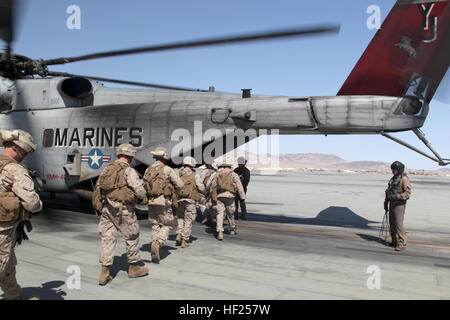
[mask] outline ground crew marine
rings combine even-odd
[[[17,262],[15,254],[15,243],[17,236],[17,228],[21,220],[27,219],[28,213],[35,213],[42,210],[42,203],[38,195],[35,190],[33,181],[26,168],[19,163],[30,153],[34,152],[36,148],[32,136],[28,133],[22,130],[15,130],[11,132],[2,131],[2,138],[5,149],[0,158],[0,286],[4,293],[6,299],[22,299],[21,289],[16,280],[16,268]]]
[[[403,251],[405,248],[407,243],[406,232],[404,226],[404,218],[407,200],[410,198],[411,192],[411,184],[409,179],[404,170],[404,166],[400,161],[396,161],[391,165],[392,173],[395,175],[389,180],[388,187],[385,192],[385,196],[384,207],[385,211],[389,211],[389,220],[391,237],[392,239],[391,246],[395,247],[395,251]]]
[[[196,202],[202,199],[205,188],[199,175],[195,171],[196,162],[194,158],[190,157],[185,157],[182,163],[184,167],[180,170],[179,175],[185,186],[178,192],[178,207],[176,211],[177,215],[177,231],[176,244],[181,246],[183,248],[189,247],[191,232],[192,234],[192,224],[196,217]]]
[[[224,230],[223,225],[224,214],[226,214],[230,228],[230,235],[234,235],[236,232],[236,226],[234,218],[235,206],[235,198],[237,193],[241,199],[245,200],[245,193],[240,179],[237,174],[231,170],[231,162],[224,160],[219,166],[218,171],[214,174],[210,180],[208,188],[211,193],[211,200],[216,203],[215,207],[217,214],[216,218],[217,222],[216,230],[217,232],[217,240],[223,240],[223,234]]]
[[[151,254],[152,262],[159,263],[160,259],[160,250],[163,246],[169,235],[174,219],[171,207],[173,202],[174,204],[178,203],[173,199],[177,191],[183,188],[183,182],[173,169],[165,164],[169,158],[167,149],[159,147],[151,152],[155,160],[154,164],[147,168],[144,175],[144,182],[148,198],[149,216],[148,218],[152,226],[152,233]]]
[[[234,171],[239,177],[242,183],[244,190],[245,193],[247,193],[247,188],[250,181],[250,170],[245,166],[247,162],[247,161],[244,157],[240,157],[236,160],[238,160],[238,167],[234,169]],[[241,208],[241,219],[244,220],[246,219],[246,215],[247,213],[245,200],[239,199],[241,198],[237,196],[235,200],[236,211],[235,212],[235,217],[236,221],[238,218],[238,214],[239,204]]]
[[[103,206],[100,210],[101,214],[98,229],[101,236],[101,249],[99,262],[103,266],[99,280],[99,285],[105,285],[112,280],[109,268],[113,263],[115,247],[117,242],[117,235],[119,230],[123,234],[126,244],[126,254],[129,265],[128,276],[132,278],[143,276],[148,274],[148,268],[139,266],[140,259],[139,244],[139,225],[134,211],[136,202],[147,203],[146,193],[138,174],[130,165],[131,162],[137,150],[130,144],[123,144],[117,147],[117,155],[119,159],[109,164],[98,178],[96,186],[101,193]]]

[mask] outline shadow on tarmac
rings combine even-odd
[[[64,300],[64,298],[67,294],[66,292],[59,288],[66,283],[63,281],[48,281],[50,282],[43,283],[41,287],[30,287],[22,288],[22,294],[24,298],[38,297],[41,300]]]
[[[290,217],[279,215],[270,215],[248,212],[246,218],[247,221],[252,221],[276,223],[285,223],[309,225],[326,226],[349,227],[355,228],[370,229],[375,227],[368,226],[371,223],[378,223],[380,222],[368,220],[358,215],[347,207],[342,207],[332,206],[323,210],[314,218],[302,218]]]
[[[171,252],[169,251],[177,250],[177,248],[169,246],[166,244],[159,250],[161,262],[163,260],[171,254]],[[151,244],[149,243],[147,244],[145,244],[140,248],[141,256],[143,252],[145,256],[150,257],[151,255]],[[142,261],[150,263],[152,263],[151,259],[147,260],[146,259],[142,259]]]

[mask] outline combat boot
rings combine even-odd
[[[236,233],[236,229],[231,229],[230,231],[230,235],[235,235]]]
[[[175,240],[176,240],[176,246],[180,246],[182,243],[181,235],[182,234],[178,233]]]
[[[99,280],[99,285],[106,285],[110,280],[111,282],[112,278],[110,275],[110,271],[108,266],[102,266],[101,274]]]
[[[151,247],[151,254],[152,262],[157,263],[159,264],[160,258],[159,249],[160,251],[160,243],[157,241],[153,241]]]
[[[217,239],[221,241],[223,240],[223,233],[224,232],[220,231],[218,233]]]
[[[404,251],[406,246],[401,243],[400,243],[395,247],[395,251],[399,252]]]
[[[134,264],[130,264],[129,267],[128,274],[129,278],[135,278],[144,276],[148,274],[149,269],[146,267],[142,267],[137,264],[138,263],[132,263]]]
[[[183,239],[181,244],[181,248],[186,248],[190,246],[189,242]]]

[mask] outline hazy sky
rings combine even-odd
[[[206,89],[213,84],[218,91],[239,93],[241,88],[252,88],[254,94],[299,96],[335,95],[374,35],[376,30],[368,30],[366,23],[369,16],[366,11],[370,5],[379,5],[382,21],[394,4],[395,0],[327,0],[315,1],[285,0],[220,0],[134,0],[122,1],[100,0],[29,0],[19,27],[14,52],[34,58],[52,58],[85,54],[101,51],[165,43],[281,28],[329,23],[341,24],[341,32],[337,35],[273,41],[262,43],[233,45],[209,48],[187,49],[168,52],[137,55],[74,63],[64,66],[53,67],[52,70],[130,80]],[[421,169],[438,169],[438,165],[426,158],[381,136],[352,135],[336,136],[299,135],[280,137],[280,153],[334,153],[348,161],[369,160],[390,162],[400,159],[407,167]],[[432,101],[427,121],[422,129],[435,148],[444,157],[450,157],[449,127],[450,115],[450,105]],[[81,10],[81,29],[69,30],[65,24],[70,14],[65,12],[70,5],[78,5]],[[422,144],[411,131],[394,135],[422,149]]]

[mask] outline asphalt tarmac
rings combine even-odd
[[[399,253],[387,246],[379,236],[383,213],[383,199],[389,176],[372,174],[307,173],[282,173],[272,176],[252,175],[247,196],[248,220],[238,220],[237,234],[231,237],[226,230],[223,242],[215,239],[215,225],[205,226],[195,222],[193,230],[191,247],[183,249],[175,245],[174,229],[163,251],[160,264],[151,263],[150,254],[151,228],[144,212],[140,212],[140,236],[141,258],[150,271],[147,277],[128,279],[124,238],[119,236],[112,273],[114,280],[106,286],[97,285],[100,272],[99,258],[100,238],[97,231],[98,219],[87,204],[70,195],[59,195],[53,200],[44,192],[45,211],[32,219],[33,230],[29,235],[30,239],[17,248],[16,253],[18,259],[17,276],[25,297],[38,296],[42,299],[172,299],[176,300],[205,299],[237,300],[252,299],[450,299],[450,192],[450,177],[412,176],[412,195],[406,209],[405,224],[409,241],[406,251]]]

